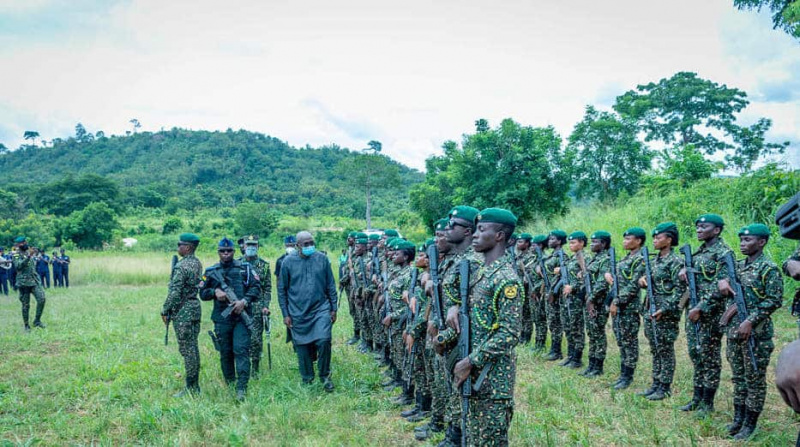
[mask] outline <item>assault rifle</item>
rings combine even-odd
[[[418,343],[415,339],[412,345],[411,352],[406,354],[404,365],[404,370],[407,371],[406,378],[406,382],[407,386],[410,386],[412,378]],[[410,307],[405,322],[405,331],[410,337],[409,328],[413,325],[414,321],[419,314],[420,306],[419,302],[417,300],[415,307]],[[410,285],[408,293],[409,299],[409,305],[416,292],[416,286],[418,271],[416,267],[412,267],[412,272]]]
[[[522,276],[529,286],[530,287],[532,288],[533,284],[533,282],[525,268],[525,266],[523,262],[520,266],[520,262],[515,262],[515,266],[519,268],[517,269],[522,272]],[[529,290],[525,290],[525,299],[527,299]],[[519,272],[518,275],[519,277]]]
[[[388,285],[388,267],[381,272],[384,302],[383,306],[382,319],[387,317],[392,313],[391,304],[391,297],[389,296]],[[388,342],[390,350],[391,351],[393,335],[393,322],[389,324],[387,329],[388,337]],[[377,247],[375,247],[373,251],[374,254],[373,259],[373,266],[379,266],[379,262],[377,259]]]
[[[680,250],[684,257],[685,270],[688,284],[689,304],[692,309],[698,305],[698,301],[696,281],[695,271],[693,267],[693,263],[691,247],[689,244],[686,244],[680,248]],[[697,349],[700,350],[700,324],[699,321],[692,323]]]
[[[541,248],[538,244],[535,244],[534,247],[536,251],[539,265],[544,282],[545,294],[551,290],[551,286],[549,277],[547,274],[546,267],[544,261],[544,254]]]
[[[658,336],[656,320],[653,316],[658,310],[655,302],[654,289],[654,284],[649,256],[649,252],[646,246],[641,249],[641,254],[645,264],[645,278],[647,285],[647,293],[646,291],[649,307],[649,319],[651,323],[653,348],[657,351],[658,349],[658,344],[657,340]]]
[[[224,318],[228,318],[232,313],[234,309],[234,306],[240,299],[232,288],[230,288],[221,273],[220,269],[212,269],[209,278],[213,279],[219,284],[219,288],[226,293],[229,304],[227,308],[221,312],[221,316]],[[239,315],[247,328],[252,332],[253,319],[248,315],[246,311],[242,311]]]
[[[164,343],[166,347],[168,345],[169,327],[172,317],[171,312],[166,315],[165,332]],[[171,275],[170,280],[174,277],[175,268],[178,261],[178,256],[174,254],[171,263]]]
[[[558,256],[559,260],[559,267],[560,271],[559,273],[560,279],[553,287],[552,293],[555,297],[568,283],[568,273],[566,267],[564,256],[563,249],[558,249],[556,252]],[[570,319],[572,315],[570,303],[570,300],[567,300],[566,306],[568,315]]]
[[[439,288],[440,284],[438,274],[438,268],[439,256],[438,249],[435,244],[431,244],[427,251],[427,255],[429,262],[429,271],[432,283],[433,283],[433,293],[431,306],[433,313],[433,320],[439,330],[444,329],[445,316],[443,312],[443,305]]]
[[[270,315],[262,313],[263,323],[266,341],[267,341],[268,364],[270,371],[272,368],[271,342],[271,324]]]
[[[737,314],[740,324],[744,322],[749,316],[745,299],[745,292],[739,280],[736,275],[734,258],[733,253],[729,251],[723,258],[727,270],[729,283],[734,292],[734,299],[737,310]],[[755,345],[755,341],[752,332],[747,341],[748,354],[754,370],[758,370],[756,358],[754,353]]]
[[[591,279],[589,273],[587,269],[583,251],[578,251],[576,254],[576,259],[580,268],[582,273],[585,291],[585,299],[590,300],[592,296],[592,292]]]
[[[619,294],[618,280],[616,262],[616,256],[614,247],[609,247],[610,265],[610,271],[613,281],[610,291],[607,295],[605,306],[610,307],[613,301]],[[612,326],[616,337],[619,340],[620,335],[619,316],[612,318]]]

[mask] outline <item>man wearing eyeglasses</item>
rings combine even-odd
[[[278,287],[278,299],[285,323],[290,333],[298,359],[300,373],[304,384],[311,384],[314,379],[313,360],[318,359],[319,375],[326,392],[333,392],[334,386],[330,376],[332,326],[335,322],[338,308],[338,300],[336,284],[330,263],[326,256],[316,250],[314,238],[310,232],[302,231],[296,235],[298,255],[286,257],[283,262]]]

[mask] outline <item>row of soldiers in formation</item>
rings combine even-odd
[[[621,359],[620,374],[613,386],[617,391],[630,387],[639,358],[639,328],[642,324],[652,352],[652,386],[638,394],[652,401],[670,397],[676,359],[674,346],[683,312],[689,353],[693,368],[693,399],[680,409],[705,415],[713,411],[715,395],[720,384],[722,337],[727,337],[727,357],[732,371],[734,414],[727,434],[737,439],[748,439],[755,429],[766,396],[766,369],[774,347],[771,314],[782,305],[783,285],[780,269],[763,254],[771,233],[765,225],[755,223],[739,230],[740,252],[746,257],[738,261],[720,236],[725,226],[722,216],[707,213],[695,220],[696,235],[701,244],[695,252],[686,244],[678,256],[679,234],[676,224],[664,222],[651,231],[653,255],[648,252],[646,230],[634,226],[623,234],[624,257],[617,259],[609,232],[599,230],[591,234],[553,230],[547,235],[513,234],[517,219],[509,211],[492,208],[483,211],[460,205],[435,224],[435,236],[418,249],[389,229],[382,236],[351,232],[340,272],[340,287],[346,289],[355,332],[349,344],[359,343],[359,350],[388,365],[386,389],[403,388],[395,403],[415,405],[401,415],[411,421],[430,420],[414,431],[420,441],[446,429],[443,445],[505,445],[513,410],[516,344],[533,342],[533,350],[543,352],[550,333],[550,350],[544,358],[574,369],[583,367],[586,334],[589,340],[588,365],[580,374],[588,378],[602,376],[607,349],[606,326],[610,316]],[[562,352],[562,337],[566,338],[566,359]],[[583,253],[589,244],[592,256]]]
[[[29,248],[32,259],[35,265],[35,271],[38,276],[43,287],[49,288],[51,284],[50,268],[52,264],[52,273],[53,285],[56,287],[69,287],[69,265],[71,261],[70,257],[66,255],[63,247],[60,252],[53,250],[52,257],[47,255],[43,249],[32,247]],[[9,285],[12,290],[17,291],[16,281],[17,271],[14,265],[13,260],[18,248],[14,246],[10,253],[6,254],[4,247],[0,247],[0,292],[8,296],[9,294]]]

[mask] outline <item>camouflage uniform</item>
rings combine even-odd
[[[736,331],[739,325],[739,315],[734,316],[726,327],[727,341],[726,355],[731,367],[734,390],[734,407],[741,406],[752,412],[760,413],[763,409],[767,389],[766,382],[766,374],[771,354],[774,348],[774,329],[770,314],[782,306],[783,290],[783,281],[777,265],[762,254],[749,264],[746,259],[738,261],[736,265],[736,272],[745,294],[745,301],[749,314],[748,318],[753,326],[751,334],[755,341],[754,355],[756,359],[757,369],[753,368],[748,351],[748,341],[740,339]],[[735,304],[732,296],[726,301],[729,306]]]
[[[565,266],[567,270],[568,285],[572,287],[572,292],[568,295],[563,294],[563,289],[562,287],[561,308],[561,318],[567,340],[568,348],[568,357],[573,359],[575,365],[580,365],[585,344],[584,321],[585,286],[577,256],[574,255],[570,257],[565,256]]]
[[[368,260],[366,254],[358,256],[353,255],[353,262],[355,283],[353,289],[353,300],[355,304],[357,316],[357,328],[360,330],[363,346],[371,346],[373,340],[372,327],[368,320],[367,305],[367,296],[371,302],[371,296],[368,292],[371,282],[366,271],[366,265]]]
[[[241,258],[240,261],[249,263],[254,273],[258,276],[260,283],[261,296],[258,300],[254,300],[250,305],[253,316],[253,322],[251,334],[251,370],[254,375],[257,375],[259,371],[259,366],[263,348],[263,339],[262,335],[265,328],[263,318],[263,309],[268,309],[271,301],[271,275],[269,262],[259,257],[251,262],[245,258]]]
[[[552,290],[546,290],[544,297],[546,301],[547,324],[551,335],[551,352],[558,354],[557,358],[561,358],[561,349],[562,335],[564,332],[560,316],[560,301],[556,295],[551,304],[546,298],[551,294]],[[564,251],[560,248],[545,258],[545,268],[546,272],[541,273],[547,274],[551,285],[555,285],[558,281],[558,277],[554,274],[554,269],[559,266],[558,251]]]
[[[355,286],[353,283],[352,279],[355,269],[352,265],[354,247],[348,247],[346,254],[346,259],[341,269],[342,274],[339,280],[341,285],[344,287],[348,300],[348,310],[353,322],[354,337],[360,338],[360,331],[358,315],[356,308],[354,293]]]
[[[201,281],[203,272],[202,264],[194,254],[190,254],[179,261],[175,266],[168,287],[168,294],[162,309],[161,315],[169,317],[173,324],[177,339],[179,351],[183,358],[186,374],[186,388],[193,391],[199,390],[199,379],[200,359],[198,343],[201,321],[201,307],[198,299],[199,285]]]
[[[601,365],[606,356],[607,347],[606,326],[608,319],[608,310],[605,303],[607,295],[609,292],[609,286],[604,277],[605,273],[610,272],[610,258],[608,250],[604,250],[591,258],[587,263],[586,267],[589,274],[592,291],[592,296],[587,298],[593,303],[595,314],[594,318],[586,312],[586,329],[589,340],[589,347],[588,356],[591,362],[592,358]]]
[[[792,315],[798,318],[797,323],[799,331],[800,331],[800,313],[798,310],[800,310],[800,287],[798,287],[795,292],[791,309]],[[787,266],[789,261],[800,261],[800,247],[798,247],[792,255],[783,263],[782,268],[783,272],[786,276],[791,278],[787,270]],[[798,334],[800,338],[800,332]]]
[[[518,344],[521,328],[522,285],[512,267],[510,257],[502,257],[490,265],[481,266],[470,282],[470,340],[472,344],[469,357],[472,368],[470,376],[474,385],[483,369],[489,368],[484,382],[479,390],[473,392],[469,399],[469,412],[467,416],[467,445],[508,445],[508,431],[513,415],[514,402],[513,397],[516,374],[516,355],[514,348]]]
[[[637,281],[644,275],[645,268],[641,253],[637,251],[628,253],[617,265],[617,275],[619,295],[613,299],[618,308],[616,319],[617,335],[617,343],[620,349],[621,365],[629,370],[631,376],[637,365],[639,354],[638,336],[640,323],[639,311],[641,306],[640,297],[640,288]]]
[[[720,237],[712,246],[705,241],[693,255],[693,270],[695,271],[698,302],[698,307],[701,311],[699,322],[699,336],[700,340],[696,340],[691,321],[686,319],[686,329],[689,354],[694,366],[693,384],[696,389],[704,389],[716,391],[719,385],[721,369],[721,344],[722,332],[719,325],[719,320],[724,310],[724,299],[721,295],[718,288],[718,281],[728,277],[721,259],[731,250]]]
[[[675,353],[674,344],[679,332],[679,325],[681,316],[680,305],[681,298],[686,288],[684,283],[679,281],[678,274],[683,267],[683,259],[677,255],[671,250],[666,256],[656,255],[651,262],[652,285],[656,309],[663,311],[660,319],[655,321],[657,333],[657,349],[653,343],[653,334],[648,302],[643,305],[644,325],[644,332],[646,337],[650,342],[652,357],[652,377],[654,384],[670,385],[673,380],[675,365]]]
[[[431,421],[437,421],[445,422],[447,415],[448,398],[451,393],[449,388],[450,378],[446,363],[445,356],[439,354],[434,351],[426,367],[433,379],[431,390],[432,397],[431,414]],[[441,278],[448,273],[453,266],[454,255],[447,253],[438,265],[438,277]],[[429,320],[439,327],[443,327],[443,322],[440,322],[437,315],[433,312],[433,305],[429,302]],[[447,305],[447,300],[443,290],[443,295],[441,298],[443,307],[442,311],[446,313]],[[430,340],[425,345],[433,347],[432,343]]]
[[[34,324],[39,323],[45,306],[46,299],[44,290],[41,284],[41,280],[35,269],[35,262],[30,254],[32,250],[30,248],[26,254],[19,253],[19,251],[13,254],[13,265],[16,271],[15,287],[19,292],[19,297],[22,307],[22,316],[25,327],[29,327],[29,319],[30,297],[32,293],[36,301],[36,310]]]
[[[407,315],[408,308],[403,299],[403,292],[410,290],[411,272],[412,267],[406,266],[394,270],[393,274],[388,284],[388,294],[390,301],[389,308],[391,311],[386,314],[391,317],[392,321],[390,328],[387,332],[387,340],[389,341],[391,360],[395,367],[402,371],[404,363],[404,348],[402,335],[403,331],[402,319]]]
[[[426,336],[427,326],[426,309],[428,305],[428,297],[421,288],[419,281],[419,277],[422,272],[418,272],[418,282],[415,286],[415,292],[408,298],[416,298],[417,302],[418,311],[412,320],[410,320],[406,330],[409,335],[414,338],[414,345],[412,348],[413,354],[407,354],[415,356],[411,361],[413,364],[412,377],[416,390],[422,394],[422,399],[431,400],[431,385],[433,382],[433,371],[428,366],[428,362],[433,353],[432,346],[428,341]],[[430,410],[430,403],[427,403],[425,411]]]
[[[536,269],[539,265],[539,260],[538,255],[533,247],[528,250],[531,252],[530,260],[526,262],[525,266],[532,284],[530,286],[530,296],[529,300],[534,329],[535,348],[540,349],[544,349],[547,337],[547,315],[545,294],[542,294],[542,290],[544,281],[540,275],[536,273]]]
[[[526,273],[530,276],[528,264],[531,264],[531,252],[534,250],[530,249],[523,251],[519,250],[515,251],[515,255],[513,264],[513,268],[518,277],[524,283],[524,289],[522,293],[523,298],[522,313],[522,324],[521,343],[529,343],[531,339],[533,331],[533,326],[532,308],[530,304],[530,295],[533,285],[528,283]]]

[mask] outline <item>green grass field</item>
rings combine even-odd
[[[211,328],[209,304],[203,303],[203,329],[200,340],[202,397],[194,399],[175,399],[170,397],[182,387],[182,364],[172,331],[169,346],[163,346],[164,328],[158,315],[165,296],[170,254],[88,254],[74,253],[70,289],[49,290],[44,319],[49,328],[26,334],[22,331],[17,296],[0,296],[0,441],[4,445],[131,445],[422,445],[413,439],[413,428],[389,402],[391,395],[381,389],[382,374],[373,360],[344,345],[352,326],[345,304],[334,329],[333,362],[335,393],[325,394],[318,381],[311,387],[301,387],[294,354],[283,341],[284,333],[277,305],[273,299],[273,369],[251,384],[247,402],[237,405],[222,380],[218,359],[206,331]],[[640,336],[642,354],[634,386],[625,392],[612,392],[608,386],[619,372],[618,351],[611,337],[605,377],[590,380],[533,356],[527,347],[519,347],[515,412],[510,435],[512,445],[731,445],[723,433],[732,413],[730,371],[724,362],[723,384],[717,398],[717,413],[702,422],[676,409],[691,397],[691,368],[683,336],[678,339],[678,365],[673,398],[653,403],[633,394],[649,385],[650,355],[644,336]],[[766,409],[752,443],[766,445],[792,445],[797,432],[796,417],[782,402],[774,387],[771,367]],[[778,311],[776,353],[796,336],[794,324],[785,307]]]

